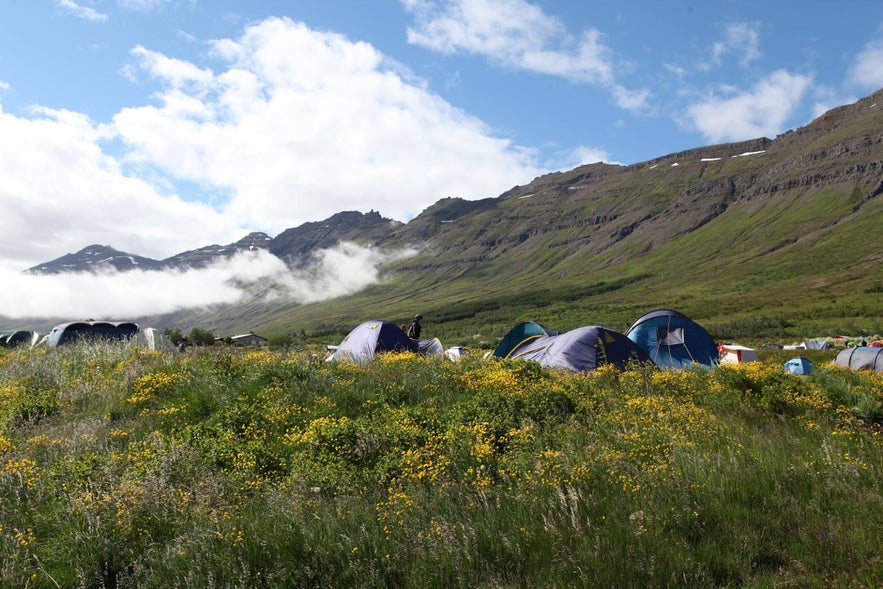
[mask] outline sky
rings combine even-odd
[[[829,108],[854,101],[883,87],[883,3],[867,0],[837,2],[722,0],[706,2],[503,0],[1,0],[0,13],[0,283],[21,282],[24,269],[97,243],[156,259],[215,243],[228,244],[255,230],[271,234],[345,210],[374,211],[405,222],[442,197],[488,198],[547,173],[598,161],[628,165],[692,147],[775,135],[806,124]],[[350,249],[325,253],[315,264],[350,258],[365,261],[368,282],[381,259]],[[0,297],[0,314],[25,313],[21,300]],[[27,283],[28,289],[47,289],[48,282]]]

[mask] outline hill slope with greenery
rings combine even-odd
[[[416,310],[425,315],[431,332],[466,345],[495,340],[519,320],[536,319],[562,330],[595,323],[622,330],[644,312],[655,307],[676,308],[701,321],[717,338],[790,338],[882,332],[881,228],[883,214],[883,91],[855,103],[830,111],[807,126],[775,138],[696,149],[629,166],[595,164],[545,176],[494,199],[472,202],[445,198],[373,245],[379,247],[415,247],[420,254],[385,266],[382,283],[350,297],[315,305],[287,305],[256,314],[257,328],[272,332],[345,330],[368,317],[400,321]],[[216,319],[235,323],[241,308]]]

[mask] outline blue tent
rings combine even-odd
[[[624,335],[600,326],[588,326],[572,330],[562,334],[538,337],[524,343],[510,354],[509,358],[533,361],[550,368],[560,368],[573,372],[589,372],[605,364],[611,364],[621,369],[625,368],[630,361],[650,362],[649,355]]]
[[[46,344],[53,347],[82,340],[96,340],[119,341],[128,340],[138,332],[139,328],[136,323],[127,322],[96,321],[90,320],[86,321],[72,322],[58,325],[52,328],[47,337]]]
[[[385,352],[410,352],[426,354],[443,354],[443,348],[438,339],[422,340],[414,340],[408,337],[398,325],[387,321],[375,320],[365,322],[356,327],[347,335],[327,361],[336,361],[345,360],[363,364],[369,362],[375,354]]]
[[[524,343],[538,337],[552,335],[558,335],[557,331],[551,330],[533,321],[527,321],[518,324],[509,331],[503,338],[493,353],[494,356],[503,358],[509,357],[512,352]]]
[[[716,343],[705,329],[680,312],[664,309],[660,309],[645,314],[635,321],[626,332],[627,337],[645,351],[657,365],[674,368],[685,368],[695,364],[711,367],[718,363],[719,353]]]
[[[798,375],[806,375],[811,373],[815,370],[812,364],[807,358],[801,357],[796,357],[784,363],[783,368],[786,372]]]

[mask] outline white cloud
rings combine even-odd
[[[121,9],[137,12],[148,12],[153,10],[157,10],[174,1],[172,0],[117,0],[117,4]],[[190,0],[190,2],[194,2],[197,0]]]
[[[587,146],[579,146],[573,150],[565,161],[563,167],[566,169],[574,168],[585,164],[589,164],[601,162],[610,163],[616,162],[609,162],[609,154],[604,150],[599,148]]]
[[[740,22],[727,25],[724,38],[713,45],[713,60],[719,64],[724,56],[730,54],[737,55],[739,66],[746,68],[753,62],[761,57],[758,25],[753,23]]]
[[[231,196],[222,209],[226,216],[271,233],[344,210],[372,208],[404,221],[443,196],[481,198],[496,195],[543,172],[534,165],[532,153],[494,136],[484,125],[386,67],[384,57],[369,44],[349,41],[341,35],[315,31],[287,19],[269,19],[248,28],[240,38],[214,42],[214,54],[225,66],[218,73],[138,47],[133,52],[143,69],[165,86],[157,95],[160,105],[124,109],[114,117],[114,127],[130,149],[129,162],[161,169],[173,177],[204,185]]]
[[[593,84],[609,89],[620,107],[632,109],[642,107],[646,93],[641,91],[628,91],[615,84],[614,65],[611,49],[602,42],[601,33],[595,29],[587,29],[579,39],[571,36],[561,21],[544,13],[541,8],[523,0],[403,0],[404,7],[415,15],[415,26],[408,29],[408,42],[446,54],[464,52],[482,56],[501,66],[561,77],[576,82]]]
[[[95,9],[86,6],[82,6],[71,0],[58,0],[58,6],[73,16],[93,22],[104,22],[108,20],[108,16],[95,10]]]
[[[868,43],[858,55],[848,74],[848,81],[861,87],[876,90],[883,86],[883,38],[879,38]]]
[[[14,267],[19,271],[97,242],[104,243],[142,255],[162,258],[206,243],[235,241],[243,232],[235,219],[226,219],[206,205],[185,202],[173,194],[161,193],[157,187],[142,179],[126,175],[119,162],[102,151],[103,143],[113,138],[112,128],[95,124],[83,115],[67,111],[35,109],[29,118],[16,117],[0,110],[0,225],[0,267]]]
[[[14,286],[0,289],[0,308],[5,317],[51,318],[56,317],[79,319],[90,317],[113,319],[129,319],[147,315],[163,314],[189,308],[203,308],[249,300],[284,300],[305,303],[325,300],[355,292],[379,280],[378,266],[388,261],[412,255],[412,251],[385,253],[344,242],[335,248],[320,251],[304,271],[291,271],[279,259],[265,251],[245,252],[206,268],[183,271],[134,271],[96,274],[84,273],[53,275],[30,275],[0,269],[0,283]]]
[[[687,108],[687,116],[690,123],[711,142],[736,141],[764,136],[772,137],[783,130],[788,120],[802,100],[812,81],[809,77],[779,70],[760,81],[750,90],[724,97],[712,96]]]

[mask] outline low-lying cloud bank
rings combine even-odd
[[[102,319],[124,319],[254,300],[270,302],[317,302],[353,293],[379,281],[379,267],[386,262],[413,256],[416,250],[383,252],[349,243],[342,243],[335,247],[317,252],[302,270],[291,270],[278,258],[263,250],[242,253],[205,268],[180,271],[141,271],[47,275],[31,275],[4,271],[0,279],[0,316],[37,318],[68,317],[72,320],[91,318]]]

